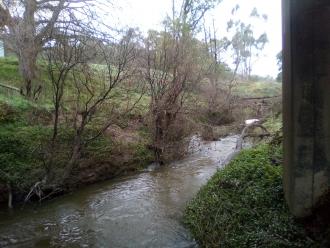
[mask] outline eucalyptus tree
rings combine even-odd
[[[37,65],[37,59],[39,54],[43,51],[45,44],[51,40],[54,30],[59,29],[61,24],[68,22],[73,26],[83,29],[86,23],[90,22],[96,18],[95,10],[98,0],[93,1],[91,0],[2,0],[0,3],[0,39],[4,40],[7,47],[17,55],[19,62],[19,67],[23,80],[23,85],[21,89],[22,94],[29,98],[36,98],[41,91],[42,85],[35,85],[38,74]]]
[[[266,33],[264,33],[257,35],[255,34],[253,24],[246,23],[240,20],[233,21],[232,19],[228,22],[227,31],[232,31],[235,33],[231,39],[231,43],[233,51],[234,63],[236,67],[240,67],[242,69],[241,73],[246,79],[250,78],[252,70],[253,63],[253,59],[258,58],[260,53],[268,42],[268,37]],[[267,22],[267,16],[259,14],[256,8],[251,11],[250,17],[260,19]],[[239,6],[236,6],[232,12],[234,16],[239,10]]]

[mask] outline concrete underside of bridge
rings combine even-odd
[[[300,217],[308,216],[319,201],[329,193],[330,177],[330,0],[282,0],[283,14],[283,58],[284,134],[284,187],[287,201],[291,210],[295,216]]]

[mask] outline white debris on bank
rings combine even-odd
[[[255,124],[261,121],[258,119],[247,119],[249,120],[245,120],[245,125],[250,125]]]

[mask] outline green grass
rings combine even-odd
[[[282,84],[281,83],[269,82],[240,82],[234,89],[234,93],[240,96],[245,97],[269,97],[281,95],[282,88]]]
[[[18,62],[19,61],[15,58],[10,57],[8,58],[1,58],[0,61],[0,83],[7,84],[12,86],[19,87],[21,82],[22,78],[19,73]]]
[[[36,182],[41,179],[45,172],[43,155],[46,151],[45,147],[49,142],[52,132],[52,126],[49,124],[52,119],[51,109],[34,102],[29,101],[20,96],[13,96],[11,97],[0,94],[0,182],[5,183],[10,183],[15,193],[24,192]]]
[[[309,239],[304,230],[294,219],[290,213],[285,202],[282,184],[282,167],[277,165],[273,165],[271,161],[273,156],[281,156],[281,148],[267,145],[262,145],[255,149],[242,151],[226,168],[217,172],[207,184],[189,204],[186,209],[184,219],[185,224],[191,231],[193,235],[202,247],[221,247],[225,248],[250,247],[309,247],[313,244],[313,240]]]

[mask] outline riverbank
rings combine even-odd
[[[316,237],[306,231],[305,226],[291,215],[285,201],[282,184],[282,149],[280,145],[275,145],[265,144],[252,149],[242,151],[234,160],[229,163],[227,167],[217,172],[206,185],[202,188],[194,199],[190,202],[185,211],[184,222],[200,245],[202,247],[296,247],[323,247]]]
[[[72,127],[63,125],[59,131],[59,137],[53,147],[49,147],[53,130],[52,121],[52,109],[46,105],[40,105],[26,100],[19,96],[7,97],[0,95],[0,202],[7,202],[10,192],[13,198],[13,203],[22,203],[33,185],[43,179],[45,174],[50,174],[52,178],[48,178],[48,183],[42,188],[43,192],[41,199],[51,198],[57,195],[66,193],[80,187],[116,177],[145,168],[153,159],[153,153],[148,147],[150,143],[150,136],[142,119],[137,115],[132,115],[124,128],[114,125],[109,128],[104,135],[92,142],[83,150],[77,166],[70,176],[70,180],[63,182],[61,180],[63,174],[72,149],[73,131]],[[52,151],[52,168],[48,167],[46,159]],[[93,127],[89,126],[87,134],[93,132]],[[35,195],[31,200],[40,200]]]

